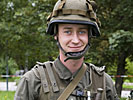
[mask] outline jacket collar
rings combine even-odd
[[[67,80],[68,79],[72,80],[78,72],[80,69],[79,69],[74,73],[72,74],[70,70],[60,61],[59,57],[54,61],[55,69],[60,78],[63,79]],[[81,67],[80,66],[80,68],[81,68]]]

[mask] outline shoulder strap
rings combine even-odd
[[[49,78],[50,81],[52,86],[53,92],[55,92],[59,91],[59,89],[56,82],[53,71],[51,67],[52,67],[52,62],[49,61],[47,62],[42,63],[38,62],[37,63],[33,69],[33,71],[36,75],[36,70],[37,70],[40,76],[41,84],[44,91],[44,93],[48,93],[50,91],[48,82],[47,78]]]
[[[72,81],[66,88],[63,92],[59,97],[57,100],[66,100],[69,96],[71,93],[75,88],[76,87],[83,76],[87,68],[88,67],[84,64],[83,66],[75,77]]]
[[[90,67],[90,77],[92,82],[91,89],[91,93],[97,93],[98,89],[98,88],[102,88],[103,89],[102,96],[102,100],[107,100],[105,99],[106,97],[105,92],[106,94],[105,90],[106,92],[105,84],[106,86],[105,82],[105,78],[104,73],[105,73],[102,69],[103,72],[102,73],[98,73],[94,68],[93,70],[93,66],[90,65],[91,69]]]
[[[55,92],[59,91],[59,89],[54,76],[52,68],[51,69],[52,65],[51,66],[52,62],[48,62],[50,61],[44,63],[46,67],[48,74],[50,80],[52,85],[53,91]]]
[[[45,93],[49,92],[49,89],[47,79],[44,68],[43,69],[43,65],[36,65],[38,71],[40,75],[41,83],[42,86]]]

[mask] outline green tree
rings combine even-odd
[[[120,30],[121,31],[118,31],[112,34],[112,35],[109,39],[110,45],[110,49],[112,53],[112,56],[116,57],[114,58],[114,62],[115,60],[117,64],[117,75],[125,75],[127,70],[126,71],[126,66],[127,64],[126,59],[129,58],[129,59],[133,57],[133,34],[132,32]],[[120,97],[122,88],[123,82],[124,82],[123,77],[117,77],[116,80],[116,84],[115,84],[117,91]]]
[[[13,1],[7,0],[1,0],[0,3],[0,27],[0,47],[2,48],[1,51],[1,57],[7,55],[7,51],[9,58],[15,59],[19,67],[23,69],[25,68],[26,64],[27,63],[30,69],[33,65],[34,65],[36,61],[45,61],[50,59],[52,60],[55,58],[52,56],[56,55],[56,52],[52,49],[57,47],[54,44],[55,41],[49,36],[46,36],[45,34],[47,23],[46,19],[53,7],[53,5],[55,2],[55,0],[11,0]],[[51,46],[51,47],[49,46],[50,44]]]
[[[133,9],[133,4],[132,0],[96,0],[98,5],[98,15],[102,23],[102,27],[101,28],[103,33],[108,34],[110,34],[110,32],[115,32],[117,30],[122,30],[122,29],[126,31],[133,31],[133,27],[132,23],[133,19],[132,20],[133,12],[131,9]]]

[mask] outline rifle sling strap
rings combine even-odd
[[[80,70],[72,81],[66,88],[62,93],[57,100],[66,100],[72,92],[76,87],[80,81],[84,74],[87,68],[88,67],[84,64]]]

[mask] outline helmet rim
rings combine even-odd
[[[53,35],[57,33],[54,33],[54,28],[55,24],[78,24],[87,25],[91,27],[93,32],[93,34],[92,35],[97,37],[101,35],[100,34],[99,28],[96,22],[91,21],[79,20],[75,20],[61,19],[53,19],[55,20],[51,20],[48,25],[48,27],[46,31],[46,35],[47,34]]]

